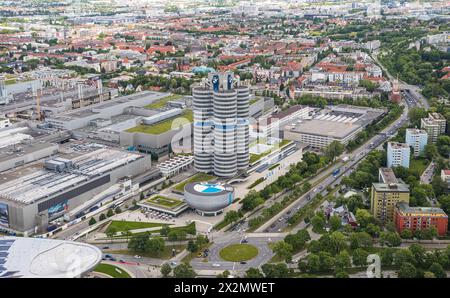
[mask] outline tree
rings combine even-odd
[[[292,256],[292,252],[293,250],[292,245],[289,244],[284,241],[279,241],[274,244],[272,249],[275,254],[288,262],[291,260]]]
[[[342,271],[343,271],[347,268],[351,267],[351,261],[349,253],[345,250],[343,250],[336,256],[335,261],[335,269],[337,272]]]
[[[384,266],[391,266],[394,260],[394,249],[390,248],[386,248],[381,251],[381,264]]]
[[[93,225],[97,222],[93,216],[89,221],[89,226]]]
[[[109,217],[110,217],[114,215],[114,211],[112,209],[108,209],[106,216]]]
[[[228,270],[226,270],[221,273],[217,275],[217,278],[228,278],[230,275],[230,271]]]
[[[192,240],[189,240],[187,246],[187,250],[192,253],[196,252],[198,249],[199,248],[197,243]]]
[[[248,278],[263,278],[264,276],[258,268],[256,268],[250,267],[245,273],[245,277]]]
[[[434,263],[430,266],[429,271],[433,273],[436,278],[445,278],[447,277],[446,273],[443,268],[439,263]]]
[[[412,231],[408,229],[404,229],[400,234],[401,238],[404,239],[412,239],[413,235],[413,232]]]
[[[168,236],[168,235],[170,231],[169,225],[165,224],[161,227],[160,234],[162,236]]]
[[[102,221],[106,219],[106,216],[103,212],[101,215],[100,213],[99,220],[100,221]]]
[[[120,207],[119,205],[114,211],[116,215],[117,214],[118,214],[122,212],[121,208]]]
[[[338,254],[339,253],[347,248],[347,240],[345,236],[340,232],[336,232],[336,231],[332,233],[331,232],[330,239],[331,248],[330,252],[334,255]]]
[[[112,242],[113,238],[117,231],[117,229],[113,226],[111,226],[107,229],[106,234],[108,238],[110,238],[112,244]]]
[[[428,144],[425,146],[424,153],[425,157],[429,160],[431,161],[432,160],[438,156],[438,150],[436,145],[432,144]]]
[[[340,272],[336,272],[335,277],[336,278],[349,278],[349,276],[347,272],[343,271],[338,271]]]
[[[261,268],[266,278],[284,278],[289,277],[290,273],[290,271],[286,264],[285,263],[271,264],[267,263],[261,266]]]
[[[171,230],[168,234],[167,236],[169,241],[173,242],[179,240],[179,235],[177,231],[175,230]]]
[[[175,278],[194,278],[196,275],[195,271],[194,271],[190,265],[185,263],[181,263],[173,269],[173,273]]]
[[[336,231],[340,229],[341,227],[341,220],[339,216],[335,215],[334,215],[330,217],[329,221],[330,227],[332,231]]]
[[[345,148],[344,147],[341,143],[337,141],[333,141],[327,146],[323,149],[323,152],[324,154],[329,160],[334,162],[335,158],[341,154],[342,154]]]
[[[165,246],[165,242],[163,238],[159,237],[155,237],[148,240],[150,241],[147,242],[148,248],[148,252],[159,256],[162,251],[164,250]]]
[[[408,117],[410,120],[412,125],[417,127],[420,126],[420,122],[422,118],[426,118],[427,116],[427,112],[424,108],[414,107],[410,109],[409,108]]]
[[[395,247],[400,246],[401,242],[401,238],[397,232],[381,232],[380,237],[380,242],[382,245],[386,245],[390,247]]]
[[[425,272],[424,273],[424,278],[436,278],[436,277],[433,272],[427,271]]]
[[[325,222],[324,218],[320,216],[316,215],[311,219],[311,223],[313,227],[312,231],[313,230],[316,233],[322,233],[324,228]]]
[[[233,223],[239,220],[240,217],[238,211],[232,210],[225,214],[224,220],[229,223]]]
[[[351,234],[349,238],[350,246],[351,249],[364,248],[370,247],[373,245],[373,241],[371,236],[368,233],[364,232],[355,232]]]
[[[138,234],[134,236],[133,235],[128,243],[128,249],[134,252],[143,253],[148,252],[148,247],[149,235],[146,233],[142,234]]]
[[[309,234],[308,231],[303,229],[304,230],[300,230],[295,234],[290,234],[285,237],[284,241],[292,246],[293,251],[297,251],[305,247],[306,242],[310,240],[311,239]]]
[[[308,268],[310,272],[315,273],[319,272],[320,270],[320,259],[318,255],[312,253],[308,255],[307,260]]]
[[[320,265],[320,271],[323,272],[331,272],[335,264],[335,260],[330,253],[323,251],[319,253]]]
[[[424,248],[420,245],[416,243],[412,243],[408,249],[412,254],[413,256],[415,266],[422,267],[423,267],[426,261],[426,252]]]
[[[395,266],[400,267],[404,264],[407,263],[411,263],[411,265],[414,261],[414,257],[410,250],[402,249],[397,251],[396,250],[394,257],[394,262]]]
[[[369,254],[368,252],[360,248],[353,250],[352,260],[354,265],[360,267],[366,266],[367,264],[367,258]]]
[[[172,271],[172,269],[170,265],[168,263],[164,263],[162,266],[160,271],[164,278],[167,278]]]
[[[358,222],[362,228],[365,228],[368,224],[373,222],[373,217],[367,209],[357,209],[356,212],[355,216]]]
[[[402,264],[399,271],[398,272],[398,277],[401,278],[415,278],[417,275],[417,271],[413,264],[407,262],[407,263]]]

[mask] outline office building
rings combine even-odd
[[[403,143],[392,142],[388,142],[387,151],[387,167],[392,167],[403,166],[401,167],[409,168],[410,158],[410,148],[407,144]]]
[[[196,169],[201,172],[213,172],[216,176],[225,177],[233,177],[240,170],[244,170],[248,167],[249,157],[249,88],[240,84],[240,82],[235,80],[232,72],[227,72],[223,73],[209,73],[208,78],[203,85],[193,88],[194,134],[194,165]]]
[[[408,229],[414,232],[417,230],[420,230],[428,228],[432,226],[436,227],[439,236],[444,236],[447,234],[448,224],[448,217],[446,213],[440,208],[428,207],[410,207],[406,202],[401,202],[396,205],[395,210],[395,225],[398,232],[402,232],[404,229]]]
[[[404,202],[409,203],[409,185],[401,183],[392,183],[388,184],[384,183],[372,183],[371,202],[371,211],[375,218],[379,219],[383,222],[388,222],[393,221],[394,217],[394,213],[395,205],[400,202]]]
[[[286,110],[272,115],[268,117],[260,118],[256,124],[256,132],[259,138],[265,139],[271,137],[279,138],[279,131],[282,130],[284,125],[295,120],[304,119],[308,117],[309,112],[310,108],[308,106],[294,105]]]
[[[429,113],[428,118],[422,118],[421,121],[421,128],[425,130],[427,132],[428,136],[428,143],[436,143],[437,141],[438,136],[445,133],[446,129],[446,119],[440,114],[435,112],[433,113]]]
[[[305,119],[298,118],[283,127],[283,139],[295,141],[307,144],[312,147],[317,148],[321,148],[325,147],[335,140],[344,145],[357,137],[358,133],[362,131],[366,126],[380,118],[385,112],[384,110],[344,105],[331,106],[319,111],[312,112],[311,116]]]
[[[416,157],[420,156],[423,153],[428,142],[428,135],[426,131],[424,130],[417,129],[413,128],[408,128],[406,131],[405,141],[407,145],[413,148],[413,155]]]

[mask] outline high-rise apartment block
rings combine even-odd
[[[433,113],[429,113],[428,118],[422,118],[421,121],[421,128],[425,130],[428,134],[428,143],[436,143],[437,141],[438,136],[445,133],[446,129],[446,119],[441,114],[434,112]]]
[[[408,128],[406,131],[405,141],[407,145],[413,148],[413,155],[417,157],[423,153],[428,142],[428,135],[426,131],[424,130],[412,128]]]
[[[403,143],[392,142],[388,142],[387,151],[387,167],[392,167],[401,166],[407,168],[409,168],[410,158],[410,148],[407,144]]]
[[[197,171],[210,173],[211,172],[220,177],[232,177],[236,175],[238,171],[247,169],[249,162],[249,102],[250,92],[248,86],[241,85],[239,81],[235,79],[232,72],[226,72],[224,73],[210,73],[206,81],[203,86],[193,87],[194,134],[194,166]]]
[[[396,204],[400,202],[404,202],[409,203],[409,185],[401,183],[372,183],[371,202],[371,211],[375,218],[379,219],[383,222],[388,222],[393,221],[394,217],[394,212]]]

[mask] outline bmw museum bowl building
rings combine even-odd
[[[222,213],[223,209],[228,206],[231,205],[234,199],[234,188],[228,184],[224,184],[201,182],[202,183],[196,182],[185,185],[184,192],[185,200],[189,206],[195,209],[200,214],[206,216],[214,216]]]

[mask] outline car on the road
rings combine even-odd
[[[104,246],[102,249],[107,250],[105,249],[109,249],[109,246]]]
[[[121,259],[118,261],[121,263],[125,263],[125,261]]]
[[[245,261],[241,261],[240,264],[247,264],[247,262]]]
[[[241,242],[241,244],[244,243],[248,243],[248,240],[247,239],[243,239]]]
[[[177,266],[177,262],[173,261],[169,263],[171,264],[169,265],[173,266]]]
[[[141,256],[137,255],[135,255],[134,258],[137,259],[141,259]]]
[[[220,267],[221,265],[217,263],[215,263],[211,266],[216,267]]]

